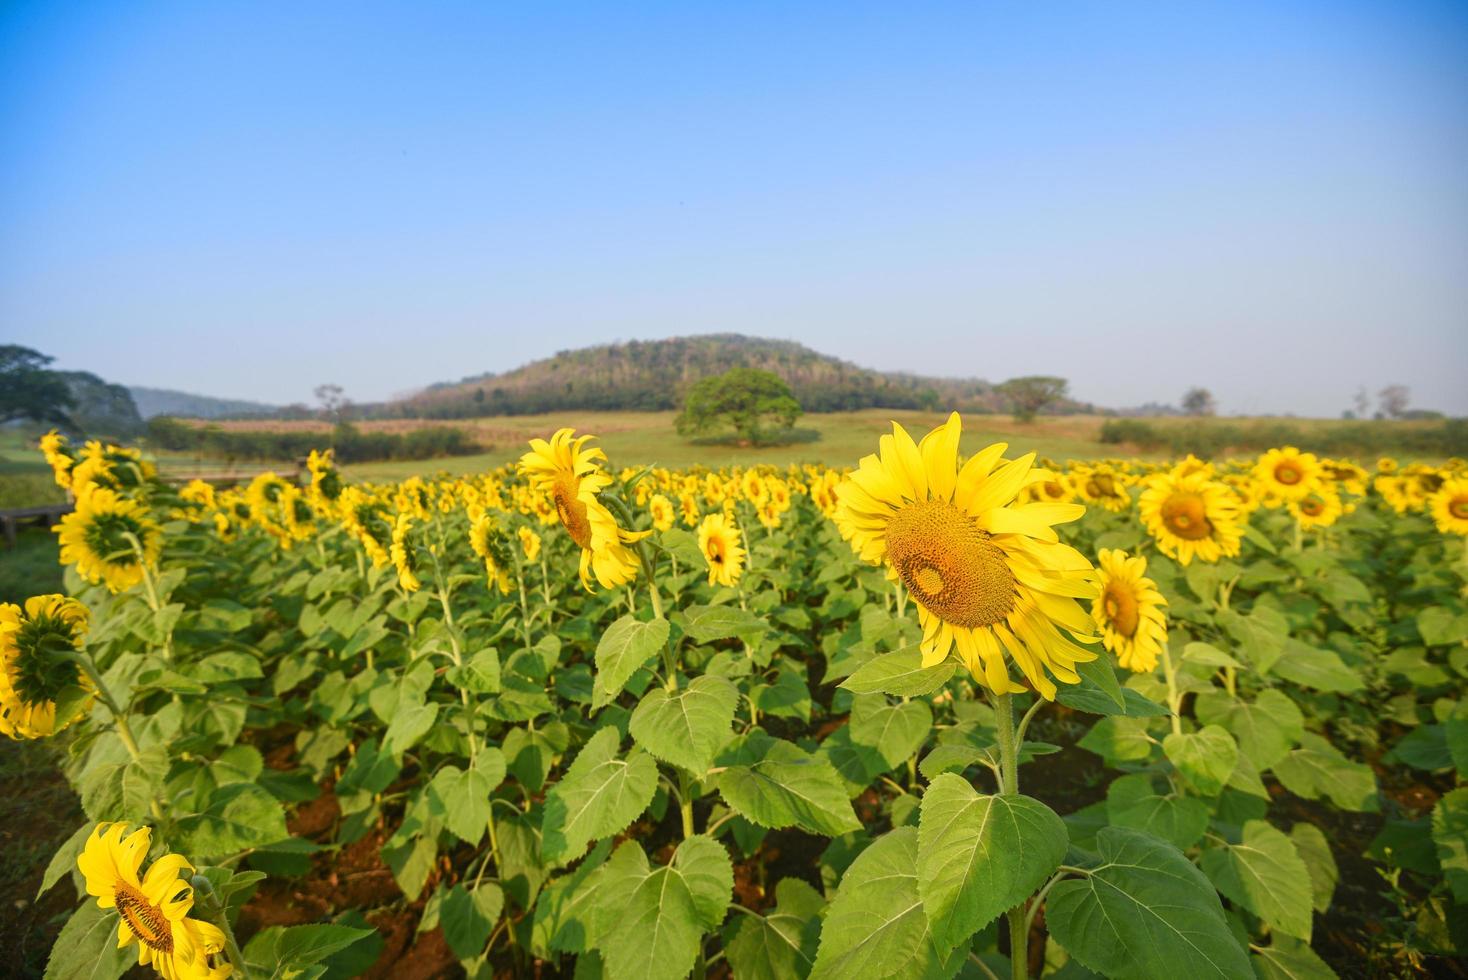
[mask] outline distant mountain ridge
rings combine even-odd
[[[218,398],[179,391],[138,386],[128,386],[139,415],[144,419],[162,416],[209,419],[275,415],[280,411],[280,406],[244,400]]]
[[[927,377],[900,372],[879,372],[818,352],[796,342],[722,333],[647,341],[630,341],[563,351],[500,374],[489,373],[434,385],[414,394],[385,403],[357,406],[364,415],[404,417],[458,418],[503,414],[525,414],[572,409],[597,410],[669,410],[677,407],[685,387],[700,378],[736,367],[765,368],[783,377],[805,410],[819,412],[868,408],[929,409],[940,407],[973,412],[1005,412],[1009,405],[987,380]],[[1094,411],[1092,406],[1066,399],[1046,411],[1068,413]]]

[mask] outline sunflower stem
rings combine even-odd
[[[995,694],[993,703],[996,719],[996,731],[1000,756],[1000,795],[1018,795],[1018,751],[1013,711],[1013,694]],[[1026,913],[1025,904],[1021,903],[1006,912],[1009,929],[1012,980],[1024,980],[1028,977]]]
[[[145,764],[142,758],[140,748],[128,722],[126,713],[122,710],[105,684],[99,671],[89,655],[82,653],[66,652],[57,655],[75,663],[91,680],[99,697],[112,714],[116,726],[119,739],[123,744],[133,762],[141,766]],[[150,796],[150,811],[155,821],[161,824],[165,822],[164,812],[157,798]]]
[[[1181,734],[1180,705],[1181,697],[1177,689],[1176,671],[1170,653],[1170,644],[1164,642],[1161,647],[1161,654],[1167,688],[1167,693],[1171,727],[1174,734]],[[1227,681],[1232,695],[1232,677],[1228,677]]]
[[[432,554],[437,597],[444,614],[444,621],[449,639],[452,659],[456,667],[461,667],[463,663],[462,651],[450,603],[448,591],[445,586],[440,563],[437,554]],[[470,700],[468,692],[464,687],[459,687],[460,699],[464,710],[469,742],[469,761],[472,768],[477,758],[478,744],[476,729],[476,711]]]
[[[227,911],[208,878],[202,875],[194,875],[191,880],[196,895],[202,895],[205,899],[202,910],[208,919],[221,930],[225,940],[225,952],[238,975],[242,978],[249,978],[248,969],[229,921]]]

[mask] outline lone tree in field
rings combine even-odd
[[[77,406],[65,378],[46,367],[54,359],[29,348],[17,345],[0,345],[0,424],[23,419],[69,428],[74,427],[70,412]]]
[[[1040,411],[1049,404],[1066,396],[1068,382],[1062,378],[1047,376],[1027,376],[1008,380],[997,386],[996,390],[1009,404],[1015,421],[1032,422]]]
[[[789,429],[802,412],[788,385],[777,375],[765,370],[740,367],[702,378],[689,389],[675,424],[681,435],[698,435],[707,434],[727,426],[733,428],[743,443],[758,443],[769,431]]]
[[[1216,412],[1216,403],[1213,395],[1207,388],[1193,387],[1186,392],[1182,400],[1182,407],[1187,414],[1195,416],[1213,416]]]
[[[1378,401],[1380,408],[1379,415],[1394,419],[1402,417],[1406,413],[1410,398],[1410,390],[1406,385],[1394,384],[1382,388],[1378,393]]]

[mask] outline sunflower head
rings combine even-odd
[[[418,576],[419,562],[417,548],[411,536],[413,521],[411,515],[403,513],[397,516],[393,529],[389,554],[397,572],[400,586],[407,592],[413,592],[421,588],[421,582]]]
[[[155,566],[161,547],[161,534],[149,511],[141,504],[106,488],[91,486],[78,497],[75,510],[62,518],[56,528],[60,543],[60,557],[63,564],[74,564],[79,575],[93,583],[103,582],[114,593],[122,592],[142,581],[145,567]]]
[[[1010,677],[1006,654],[1044,697],[1053,698],[1057,681],[1077,683],[1076,663],[1094,659],[1095,653],[1077,644],[1095,642],[1091,621],[1075,600],[1095,597],[1094,572],[1085,557],[1059,541],[1052,525],[1078,519],[1084,512],[1082,505],[1044,502],[1016,504],[1017,497],[1031,481],[1032,455],[1004,462],[1005,444],[992,445],[958,466],[961,420],[956,413],[916,444],[899,424],[879,441],[879,453],[865,457],[837,491],[836,526],[862,559],[887,566],[889,577],[902,583],[916,600],[923,629],[923,662],[938,663],[954,649],[976,678],[999,694],[1022,690]]]
[[[1136,673],[1148,672],[1155,668],[1161,648],[1167,638],[1166,621],[1163,608],[1167,603],[1153,581],[1146,576],[1146,559],[1140,556],[1130,557],[1121,550],[1102,549],[1097,555],[1101,590],[1092,606],[1092,614],[1100,630],[1105,647],[1117,656],[1119,665]]]
[[[1237,498],[1226,484],[1212,479],[1202,470],[1183,475],[1174,471],[1151,476],[1138,503],[1143,522],[1163,553],[1186,565],[1196,558],[1209,563],[1238,554],[1243,531]]]
[[[1468,477],[1456,477],[1445,480],[1429,500],[1429,511],[1439,531],[1446,534],[1468,535]]]
[[[30,597],[23,606],[0,604],[0,731],[13,738],[36,738],[48,736],[66,727],[89,706],[96,690],[90,678],[70,656],[79,648],[90,623],[87,609],[74,599],[60,595]]]
[[[1255,465],[1254,475],[1267,497],[1275,497],[1284,501],[1296,500],[1310,493],[1320,481],[1323,471],[1319,461],[1312,453],[1302,453],[1294,447],[1284,447],[1267,451]]]
[[[573,429],[565,428],[556,432],[550,440],[531,439],[531,449],[520,458],[519,468],[534,489],[548,494],[554,503],[556,517],[581,551],[579,574],[584,588],[594,592],[592,581],[609,588],[628,583],[636,577],[638,557],[626,546],[647,536],[651,531],[634,532],[621,527],[609,509],[599,498],[599,494],[610,486],[612,479],[600,466],[605,457],[600,449],[584,447],[593,436],[575,437]]]
[[[709,572],[708,583],[712,585],[735,586],[742,574],[745,555],[738,526],[722,512],[716,512],[703,519],[698,530],[698,543],[707,563]]]
[[[1328,527],[1335,523],[1343,513],[1342,501],[1338,493],[1321,485],[1301,498],[1289,501],[1288,508],[1302,528],[1307,530]]]
[[[659,531],[665,531],[671,529],[677,516],[674,506],[667,496],[661,493],[651,495],[648,501],[648,507],[654,528]]]
[[[526,561],[534,562],[539,558],[542,542],[541,536],[528,526],[520,526],[517,533]]]

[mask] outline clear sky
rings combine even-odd
[[[997,380],[1029,372],[1067,376],[1077,396],[1111,406],[1177,400],[1188,385],[1212,387],[1224,411],[1338,415],[1360,385],[1410,384],[1415,404],[1468,415],[1468,5],[1460,2],[994,3],[680,3],[76,2],[0,1],[0,340],[34,346],[110,380],[278,402],[303,401],[325,380],[366,401],[601,341],[723,331],[789,338],[870,367]]]

